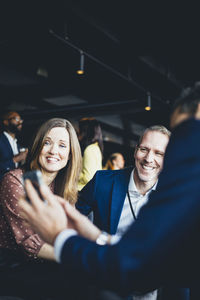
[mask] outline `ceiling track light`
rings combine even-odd
[[[36,72],[37,75],[45,78],[48,78],[48,72],[46,68],[41,66],[39,66]]]
[[[149,92],[147,92],[147,106],[145,106],[145,110],[148,111],[152,110],[151,109],[151,93]]]
[[[84,73],[84,57],[85,59],[83,51],[80,51],[80,66],[78,70],[75,72],[79,75],[83,75]]]

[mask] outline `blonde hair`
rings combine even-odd
[[[80,147],[76,132],[72,125],[68,120],[60,118],[52,118],[45,122],[39,129],[35,137],[30,151],[27,160],[26,166],[25,168],[30,170],[41,169],[39,162],[39,156],[42,150],[46,136],[52,128],[59,127],[65,127],[69,135],[70,145],[70,149],[69,160],[67,164],[64,168],[59,171],[55,179],[55,188],[54,192],[68,201],[73,205],[77,200],[77,195],[78,191],[77,187],[79,176],[81,170],[82,164],[82,159]]]

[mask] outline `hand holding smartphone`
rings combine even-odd
[[[43,201],[44,201],[44,200],[40,192],[39,188],[43,182],[42,178],[42,174],[40,170],[36,170],[32,171],[29,171],[25,173],[24,172],[23,179],[23,184],[25,191],[26,195],[26,199],[30,204],[31,202],[27,195],[26,191],[25,184],[24,184],[26,179],[29,179],[33,185],[40,197]]]

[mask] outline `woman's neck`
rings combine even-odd
[[[44,183],[49,186],[54,180],[56,177],[57,173],[51,173],[45,172],[43,169],[42,171],[42,175]]]

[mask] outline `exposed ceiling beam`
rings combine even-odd
[[[139,137],[139,136],[130,131],[131,132],[127,132],[127,130],[125,129],[121,129],[121,128],[110,125],[103,122],[100,122],[100,124],[103,130],[110,132],[113,134],[120,136],[125,140],[132,140],[137,141]]]
[[[115,33],[110,31],[112,30],[106,26],[101,20],[98,20],[96,16],[93,16],[89,14],[87,9],[82,9],[84,8],[79,5],[78,5],[72,1],[70,3],[70,7],[73,12],[74,13],[80,18],[87,22],[88,24],[96,29],[102,33],[116,44],[120,44],[120,42]]]
[[[157,72],[161,75],[166,78],[166,80],[170,81],[172,83],[177,87],[181,89],[185,88],[184,87],[183,83],[180,80],[176,79],[175,75],[169,70],[169,68],[164,67],[164,66],[157,62],[152,57],[146,56],[140,56],[139,59],[140,60],[147,65],[153,70]]]
[[[37,121],[41,118],[60,117],[65,117],[69,118],[72,117],[95,116],[102,115],[110,115],[115,114],[120,112],[120,114],[135,113],[144,111],[143,105],[144,104],[137,100],[131,100],[125,101],[106,103],[96,104],[87,104],[71,106],[64,106],[60,108],[47,109],[33,110],[29,111],[25,111],[21,113],[23,117],[26,121],[32,123],[32,117],[35,123],[35,116],[37,116]]]

